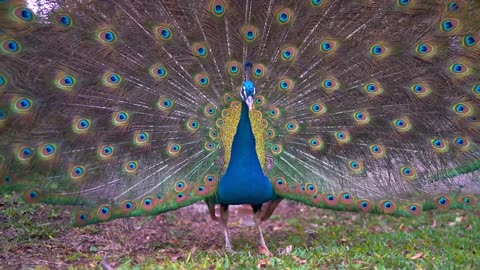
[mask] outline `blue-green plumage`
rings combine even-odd
[[[240,204],[248,204],[257,205],[274,199],[275,197],[272,185],[263,172],[255,148],[255,139],[252,131],[251,124],[248,114],[248,107],[246,103],[242,101],[241,117],[233,141],[231,153],[231,159],[227,169],[220,181],[217,192],[217,202],[223,204],[231,205]]]

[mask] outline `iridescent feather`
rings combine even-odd
[[[238,1],[204,0],[186,4],[180,1],[94,1],[53,0],[40,2],[0,1],[1,31],[0,46],[0,193],[18,192],[27,202],[74,205],[72,221],[75,225],[86,225],[126,217],[161,214],[205,199],[215,220],[214,205],[220,203],[227,247],[231,248],[226,225],[228,204],[252,204],[260,234],[260,245],[266,248],[259,222],[268,218],[283,198],[322,208],[413,217],[432,209],[468,209],[477,204],[475,198],[480,192],[480,115],[480,63],[480,7],[477,1]],[[260,207],[268,203],[263,215]]]

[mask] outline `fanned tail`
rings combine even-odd
[[[0,44],[0,192],[20,192],[26,201],[80,206],[74,217],[74,224],[83,225],[123,217],[156,214],[176,209],[216,195],[218,182],[228,165],[240,98],[238,94],[243,80],[253,80],[256,90],[253,109],[250,114],[258,157],[278,196],[325,208],[412,216],[429,209],[458,209],[476,206],[475,195],[480,193],[479,103],[480,15],[478,1],[237,1],[205,0],[186,3],[175,1],[90,1],[86,2],[51,0],[35,5],[21,1],[0,2],[1,27]]]

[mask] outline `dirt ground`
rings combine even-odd
[[[146,258],[156,257],[160,263],[167,256],[172,260],[183,260],[186,253],[197,250],[207,250],[211,252],[224,252],[223,248],[224,240],[221,228],[210,219],[206,205],[202,203],[198,203],[189,207],[173,212],[157,216],[140,226],[145,217],[125,219],[79,228],[68,227],[69,214],[67,209],[59,208],[60,214],[57,218],[44,218],[51,212],[51,207],[45,206],[39,206],[36,212],[32,214],[32,224],[51,227],[54,231],[51,236],[25,235],[29,233],[17,228],[8,228],[0,232],[1,241],[11,242],[20,237],[25,239],[7,247],[3,246],[3,252],[0,256],[1,266],[10,269],[27,268],[42,265],[48,268],[64,268],[70,265],[96,267],[104,254],[108,254],[107,260],[113,266],[117,266],[126,259],[131,260],[133,264],[142,262]],[[254,226],[251,206],[246,206],[231,206],[229,224],[233,247],[242,249],[246,246],[256,252],[257,231]],[[263,226],[268,238],[279,239],[285,234],[292,229],[287,220],[294,217],[306,222],[311,215],[321,215],[322,211],[297,204],[282,202],[275,212],[273,218],[265,222]]]

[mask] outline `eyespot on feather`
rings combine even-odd
[[[264,77],[266,73],[266,67],[262,64],[257,64],[252,67],[252,74],[255,79],[260,79]]]
[[[278,155],[278,154],[282,153],[282,149],[283,149],[281,145],[279,144],[274,144],[273,146],[272,144],[271,151],[274,155]]]
[[[416,179],[417,177],[417,173],[415,168],[411,166],[404,166],[400,168],[400,172],[401,176],[405,178],[406,180],[411,181]]]
[[[97,40],[98,40],[103,43],[108,45],[109,44],[113,44],[117,42],[117,36],[115,32],[111,30],[107,29],[108,30],[103,30],[98,32],[97,35]]]
[[[213,186],[217,185],[218,181],[218,177],[216,175],[212,174],[207,174],[204,178],[204,183],[208,186]]]
[[[354,197],[348,192],[341,192],[338,196],[339,200],[340,198],[340,203],[341,203],[345,205],[349,205],[353,204],[354,201]]]
[[[38,203],[40,200],[42,195],[40,190],[36,189],[31,189],[24,192],[23,197],[26,203],[31,204]]]
[[[451,203],[451,199],[447,196],[440,196],[435,198],[435,203],[438,209],[444,210],[448,210],[450,207]]]
[[[167,98],[163,97],[160,97],[156,104],[159,109],[165,112],[169,112],[173,107],[174,105],[173,101]]]
[[[370,153],[372,154],[374,158],[382,158],[386,156],[386,150],[384,146],[379,144],[373,144],[369,146]]]
[[[370,47],[370,55],[378,59],[382,59],[386,57],[389,53],[389,51],[388,47],[383,44],[379,43],[376,43]]]
[[[374,82],[367,83],[364,87],[364,90],[367,95],[373,97],[382,94],[384,90],[382,86],[378,82],[374,81]]]
[[[144,198],[141,203],[142,209],[144,209],[146,211],[150,211],[154,208],[156,200],[152,197],[150,196],[148,196]]]
[[[114,147],[113,147],[109,145],[103,145],[105,146],[100,146],[98,150],[98,155],[100,158],[101,159],[109,159],[113,157],[114,151]]]
[[[49,143],[41,146],[38,151],[39,156],[44,160],[50,160],[55,157],[55,156],[57,152],[57,146],[54,144]]]
[[[195,43],[192,47],[192,51],[194,55],[200,58],[204,58],[207,57],[208,53],[208,51],[206,46],[204,43],[198,42],[200,43]]]
[[[87,133],[91,126],[91,121],[88,119],[82,118],[78,118],[80,119],[75,119],[73,122],[72,128],[74,133],[78,134],[82,134]]]
[[[325,194],[324,193],[323,198],[324,203],[330,207],[333,207],[337,205],[339,200],[338,199],[334,194]]]
[[[435,151],[439,153],[443,153],[448,152],[448,141],[436,138],[432,139],[431,140],[431,145]]]
[[[362,212],[367,213],[371,210],[373,205],[371,201],[366,199],[361,199],[357,201],[356,205],[358,209]]]
[[[84,211],[77,211],[74,216],[75,224],[80,225],[84,225],[91,218],[89,213],[88,213]]]
[[[327,39],[322,41],[321,41],[320,45],[320,49],[323,53],[330,54],[334,53],[337,49],[338,46],[336,41],[335,40]]]
[[[327,108],[324,103],[319,101],[319,102],[314,103],[310,106],[310,110],[315,116],[319,116],[325,114],[327,112]]]
[[[210,3],[210,10],[213,15],[217,17],[222,17],[225,13],[227,9],[227,5],[226,1],[220,0],[212,0]]]
[[[19,53],[22,49],[22,47],[19,42],[13,39],[9,38],[6,38],[0,41],[0,46],[1,52],[5,55],[14,55]]]
[[[341,130],[343,131],[338,131],[334,132],[334,136],[337,143],[341,144],[345,144],[351,141],[351,137],[349,132],[345,130],[346,131]]]
[[[12,99],[11,108],[14,113],[21,114],[25,114],[31,111],[33,107],[33,103],[31,99],[23,97],[15,97]]]
[[[73,166],[70,170],[70,176],[73,180],[77,180],[85,176],[86,172],[85,167],[78,165],[77,166]]]
[[[275,179],[274,185],[276,189],[276,190],[280,191],[284,191],[288,186],[288,185],[284,178],[279,176],[278,175]]]
[[[132,174],[136,172],[138,170],[139,164],[137,161],[128,161],[124,163],[123,168],[124,172],[128,174]]]
[[[35,151],[34,148],[27,146],[23,146],[18,148],[16,158],[21,162],[26,162],[32,159],[34,156]]]
[[[444,33],[453,34],[457,33],[460,30],[461,26],[460,28],[461,25],[459,20],[454,18],[446,18],[442,20],[440,24],[440,30]]]
[[[174,187],[175,191],[179,193],[184,191],[186,190],[188,186],[186,182],[187,181],[181,180],[177,180],[179,181],[175,182],[175,186]]]
[[[427,84],[419,82],[412,85],[410,89],[415,96],[419,98],[423,98],[426,97],[431,94],[431,90],[429,86]]]
[[[154,27],[154,32],[157,37],[158,38],[162,41],[168,41],[172,39],[173,35],[172,29],[170,25],[166,24],[161,24]]]
[[[318,189],[317,188],[315,184],[311,183],[308,183],[304,185],[305,189],[305,193],[310,194],[308,195],[312,195],[316,194]]]
[[[297,49],[295,47],[291,46],[284,48],[281,52],[281,59],[284,61],[291,61],[295,59],[297,53]]]
[[[105,204],[106,205],[102,205],[98,208],[97,213],[98,218],[102,220],[107,220],[111,217],[112,211],[110,206]]]
[[[287,8],[282,8],[284,9],[281,9],[277,12],[276,17],[278,24],[282,26],[291,23],[293,19],[293,12],[291,9]]]
[[[368,112],[366,111],[358,111],[353,113],[353,118],[356,124],[359,125],[365,125],[369,123],[370,121],[370,116]]]
[[[178,156],[181,150],[181,145],[180,145],[176,143],[169,143],[167,147],[167,153],[171,156]]]
[[[167,69],[162,65],[161,64],[157,64],[150,67],[149,72],[150,75],[157,80],[161,81],[165,79],[167,77],[168,73]]]
[[[16,21],[20,23],[30,23],[35,21],[35,17],[32,11],[29,9],[25,7],[21,6],[14,8],[11,13],[13,17],[15,20]]]
[[[251,25],[246,25],[248,26],[243,27],[242,31],[244,39],[247,43],[251,43],[255,41],[258,37],[259,33],[257,28]]]
[[[410,131],[412,128],[412,126],[410,120],[406,117],[401,117],[393,120],[393,125],[396,130],[401,133]]]
[[[227,64],[227,70],[230,76],[236,76],[240,74],[242,69],[240,63],[237,61],[229,61]]]
[[[290,121],[286,123],[285,128],[288,134],[292,135],[296,133],[301,129],[296,121]]]
[[[134,135],[134,139],[133,141],[135,146],[144,146],[148,145],[151,141],[150,134],[149,132],[141,131],[137,131]]]
[[[422,212],[422,208],[420,204],[410,204],[412,205],[408,205],[404,208],[413,216],[419,216]]]
[[[284,78],[280,80],[277,86],[278,90],[283,91],[290,91],[294,86],[294,81],[288,78]]]
[[[351,172],[355,174],[362,174],[364,171],[364,167],[362,162],[357,160],[352,160],[348,161],[348,167]]]
[[[127,112],[121,111],[119,112],[114,112],[112,116],[112,124],[115,126],[122,127],[127,125],[129,121],[129,115]]]
[[[314,137],[309,139],[307,144],[310,149],[310,150],[315,151],[319,151],[323,149],[324,147],[324,143],[322,139],[318,136]]]
[[[476,201],[474,196],[470,195],[465,195],[467,196],[463,196],[458,199],[460,203],[461,203],[465,205],[474,205]]]
[[[73,20],[71,16],[67,14],[63,13],[58,13],[54,15],[53,20],[56,24],[62,27],[69,27],[73,26]]]
[[[385,200],[380,202],[380,210],[381,208],[383,212],[387,214],[391,214],[395,211],[396,207],[395,203],[391,202],[393,201]]]
[[[123,201],[120,205],[120,210],[122,214],[127,214],[135,210],[136,208],[136,203],[134,201],[126,200],[127,201]]]

